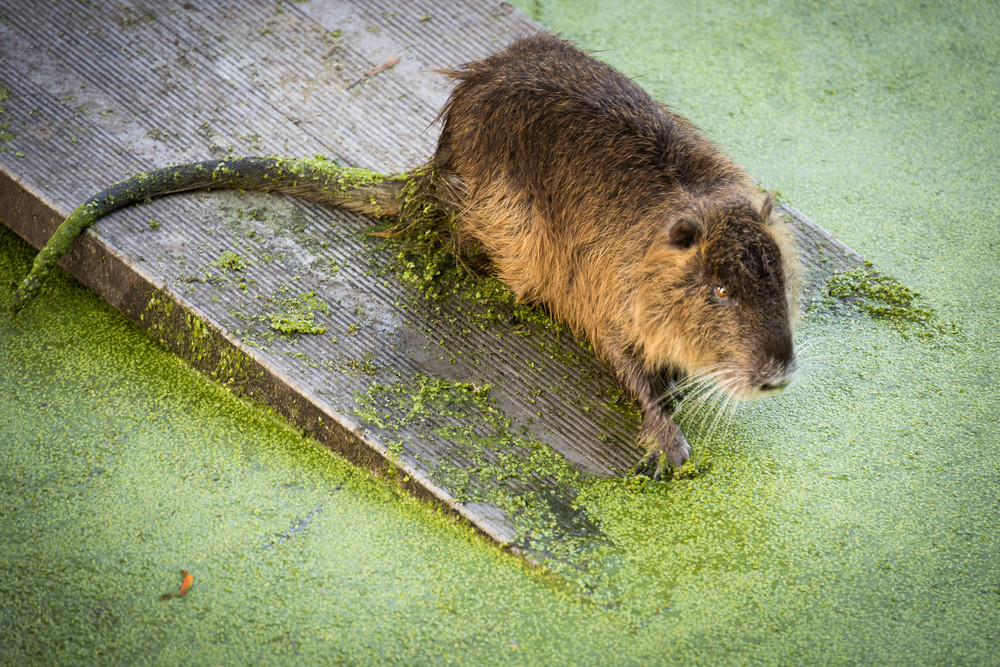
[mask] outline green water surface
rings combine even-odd
[[[801,322],[802,374],[782,396],[749,405],[715,430],[693,419],[688,431],[708,472],[666,484],[616,479],[589,485],[578,502],[601,526],[609,542],[562,578],[531,569],[460,524],[337,458],[272,417],[199,376],[75,282],[59,274],[48,293],[15,321],[0,317],[0,664],[154,662],[173,664],[284,662],[522,664],[781,663],[1000,664],[1000,401],[995,358],[1000,350],[1000,135],[1000,7],[996,3],[630,2],[627,6],[547,1],[518,4],[539,20],[601,55],[700,125],[764,183],[916,292],[951,329],[927,339],[859,314],[811,310]],[[30,264],[30,249],[6,231],[0,233],[0,302]],[[182,567],[196,578],[187,596],[162,602],[156,598],[179,587]]]

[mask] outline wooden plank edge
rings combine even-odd
[[[538,563],[513,542],[514,535],[484,521],[482,516],[459,502],[424,474],[392,456],[386,446],[341,415],[324,409],[311,399],[308,392],[253,355],[252,350],[209,321],[194,307],[138,271],[132,264],[88,231],[82,235],[59,263],[61,267],[147,333],[204,375],[250,401],[275,412],[295,427],[351,462],[394,484],[420,500],[456,516],[505,550],[524,557],[532,566]],[[14,177],[0,168],[0,221],[35,248],[41,248],[65,217]]]

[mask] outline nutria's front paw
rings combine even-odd
[[[672,470],[680,467],[690,457],[690,447],[679,428],[671,417],[646,417],[643,422],[642,437],[643,442],[649,443],[647,453],[638,463],[635,470],[635,475],[645,475],[655,480],[669,478],[672,474]]]

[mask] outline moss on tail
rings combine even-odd
[[[179,165],[142,173],[122,181],[99,193],[77,208],[58,228],[46,245],[35,258],[31,271],[15,291],[7,305],[11,313],[17,313],[38,293],[52,268],[68,250],[76,238],[100,217],[120,208],[168,194],[197,190],[238,189],[280,192],[324,204],[379,217],[398,216],[405,185],[412,180],[409,174],[389,176],[366,170],[341,166],[322,157],[303,159],[272,157],[232,158]]]
[[[61,224],[42,250],[35,257],[31,271],[22,281],[11,297],[8,307],[11,313],[16,313],[37,294],[44,281],[61,256],[66,252],[74,240],[102,214],[89,201],[79,207]]]

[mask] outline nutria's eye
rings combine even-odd
[[[727,289],[723,285],[719,285],[714,288],[714,293],[717,298],[722,301],[727,301],[729,298],[729,294]]]

